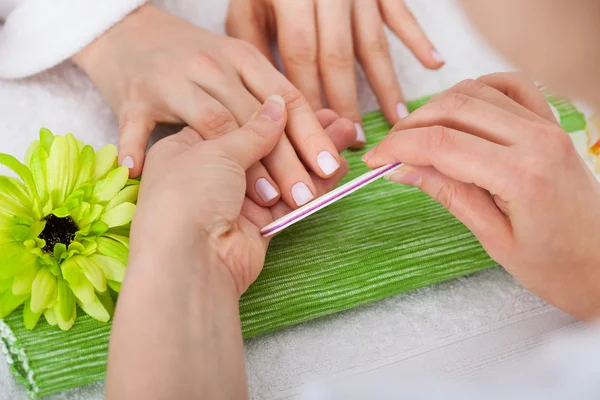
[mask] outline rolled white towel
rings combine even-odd
[[[0,79],[14,79],[26,77],[52,67],[69,58],[131,12],[146,2],[145,0],[0,0],[0,20],[4,20],[4,25],[0,27]]]

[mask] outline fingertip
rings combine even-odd
[[[422,62],[425,67],[429,69],[435,70],[439,69],[444,66],[446,62],[443,56],[434,48],[433,48],[431,49],[430,49],[429,53],[426,59]]]
[[[140,176],[142,171],[143,161],[144,157],[142,156],[144,155],[135,157],[136,156],[129,155],[129,153],[124,153],[119,156],[119,165],[125,167],[129,169],[129,177],[132,179],[136,178]]]
[[[315,112],[317,119],[323,128],[327,128],[337,120],[340,118],[338,114],[333,110],[331,109],[325,108],[319,110]]]

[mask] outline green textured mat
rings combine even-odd
[[[380,180],[286,230],[272,241],[263,273],[242,298],[240,304],[243,334],[246,338],[268,332],[417,288],[437,283],[495,265],[468,230],[439,205],[417,190]],[[32,397],[39,397],[104,379],[110,324],[100,323],[81,313],[72,329],[65,333],[41,320],[34,332],[25,330],[22,315],[19,310],[0,322],[0,333],[12,372],[27,388]],[[390,128],[379,111],[363,116],[370,147],[386,135]],[[564,117],[563,126],[569,131],[580,129],[583,116],[569,104],[553,98],[549,99]],[[353,152],[345,154],[351,166],[347,181],[367,171],[360,159],[363,153]],[[411,110],[423,104],[427,98],[408,103]]]

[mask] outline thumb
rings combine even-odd
[[[240,128],[225,135],[216,140],[219,146],[230,158],[241,166],[246,170],[252,165],[270,153],[276,145],[283,133],[286,124],[287,116],[284,99],[276,94],[268,97],[262,106],[248,122]]]

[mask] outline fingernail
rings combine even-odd
[[[134,162],[132,157],[130,156],[126,156],[121,162],[121,166],[126,167],[131,170],[134,166]]]
[[[325,175],[329,176],[337,170],[339,169],[340,165],[336,159],[334,158],[332,154],[326,151],[323,151],[318,154],[317,161],[319,166]]]
[[[269,202],[278,196],[278,192],[275,188],[266,178],[260,178],[256,181],[255,186],[256,192],[265,203]]]
[[[409,114],[408,108],[404,102],[401,102],[397,104],[396,108],[397,114],[399,119],[402,119],[408,116]]]
[[[366,143],[366,136],[362,126],[358,123],[355,123],[356,135],[356,140],[357,142]]]
[[[362,161],[366,163],[371,157],[374,151],[374,149],[372,149],[370,150],[362,156]]]
[[[301,206],[309,202],[314,199],[314,196],[306,184],[301,182],[297,182],[292,188],[291,191],[293,199],[297,206]]]
[[[411,186],[420,187],[422,179],[420,175],[416,174],[413,172],[405,170],[401,168],[388,175],[384,175],[384,179],[402,184]]]
[[[259,117],[265,118],[275,122],[278,122],[283,116],[285,108],[285,103],[282,97],[278,95],[272,95],[267,98],[264,104],[261,108],[259,112]]]
[[[430,53],[432,57],[436,62],[440,63],[444,63],[445,61],[438,51],[434,49],[432,49]]]

